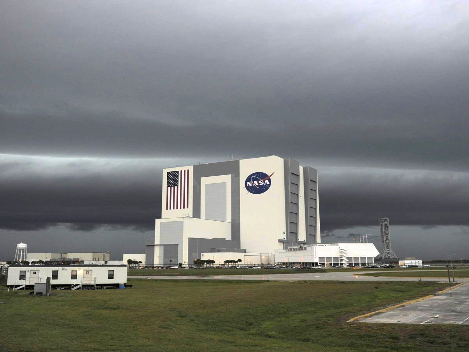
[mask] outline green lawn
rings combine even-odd
[[[444,351],[469,349],[469,327],[456,325],[426,326],[416,325],[345,323],[350,318],[395,303],[431,293],[446,286],[442,283],[412,282],[365,282],[359,283],[331,282],[213,281],[191,280],[187,281],[145,280],[129,280],[135,287],[123,290],[73,291],[55,291],[52,297],[35,297],[21,292],[7,293],[3,287],[0,291],[0,327],[0,351],[361,351]]]
[[[324,272],[324,269],[248,269],[239,269],[217,268],[208,268],[204,269],[128,269],[128,276],[205,276],[228,275],[242,275],[277,274],[308,273]]]
[[[207,268],[203,269],[128,269],[128,276],[206,276],[229,275],[242,275],[277,274],[287,274],[308,273],[341,272],[372,271],[382,271],[384,272],[392,270],[406,271],[412,269],[406,268],[372,269],[364,268],[357,269],[349,268],[307,269],[249,269],[245,268],[239,269],[217,268]]]
[[[448,273],[446,269],[422,269],[418,270],[414,268],[412,269],[394,272],[390,271],[391,272],[368,273],[362,275],[373,276],[380,276],[403,277],[448,277]],[[454,278],[469,278],[469,268],[454,268]],[[453,275],[453,269],[450,269],[450,274],[452,278]]]

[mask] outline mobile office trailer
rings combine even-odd
[[[423,267],[423,265],[422,260],[412,259],[406,259],[404,260],[400,260],[399,262],[399,266],[402,267],[419,267],[419,268]]]
[[[86,264],[82,265],[13,265],[8,268],[8,273],[7,286],[14,289],[25,288],[33,288],[35,283],[46,283],[47,277],[51,277],[51,286],[58,288],[74,288],[91,287],[95,288],[112,287],[119,287],[127,283],[127,266],[123,264],[119,265],[107,265]]]

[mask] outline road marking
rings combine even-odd
[[[412,318],[409,320],[404,323],[406,323],[411,322],[409,321],[415,320],[421,317],[426,316],[424,315],[419,315],[419,316]]]
[[[467,317],[467,318],[460,322],[459,324],[462,324],[469,319],[469,317]]]
[[[425,324],[433,319],[433,317],[431,317],[431,318],[419,324]]]

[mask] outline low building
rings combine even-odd
[[[127,284],[127,266],[123,264],[117,265],[99,265],[85,264],[83,265],[11,265],[8,269],[8,273],[7,286],[16,289],[19,287],[31,288],[35,283],[45,283],[48,277],[50,277],[52,287],[57,286],[68,287],[95,286],[117,286]]]
[[[63,253],[62,256],[63,259],[67,259],[72,260],[77,259],[81,261],[109,261],[110,259],[110,254],[107,252],[70,252],[66,253]]]
[[[241,265],[245,266],[256,265],[254,266],[274,264],[274,260],[273,256],[268,253],[255,253],[233,252],[210,252],[206,253],[201,253],[201,260],[213,260],[215,265],[224,265],[226,260],[233,261],[237,262],[230,265]]]
[[[36,261],[58,261],[62,259],[62,253],[54,253],[50,252],[46,253],[31,253],[31,252],[27,254],[27,259],[29,262]]]
[[[404,267],[419,267],[419,268],[423,267],[423,263],[422,260],[420,260],[413,258],[407,258],[403,260],[400,260],[399,262],[399,266]]]
[[[293,266],[297,265],[309,267],[320,266],[335,266],[340,267],[353,266],[365,266],[373,264],[375,258],[379,253],[373,243],[337,243],[333,244],[320,244],[293,246],[285,250],[277,250],[275,254],[275,263],[287,266]]]
[[[146,254],[123,254],[123,261],[122,259],[123,264],[124,264],[128,265],[128,261],[129,259],[135,262],[139,263],[138,266],[145,266],[146,262]]]
[[[81,261],[79,262],[88,261],[110,261],[110,254],[107,252],[79,252],[57,253],[50,253],[28,253],[27,258],[29,262],[36,261]]]

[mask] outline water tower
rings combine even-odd
[[[27,244],[20,242],[17,246],[15,256],[15,261],[18,262],[26,261],[27,259]]]

